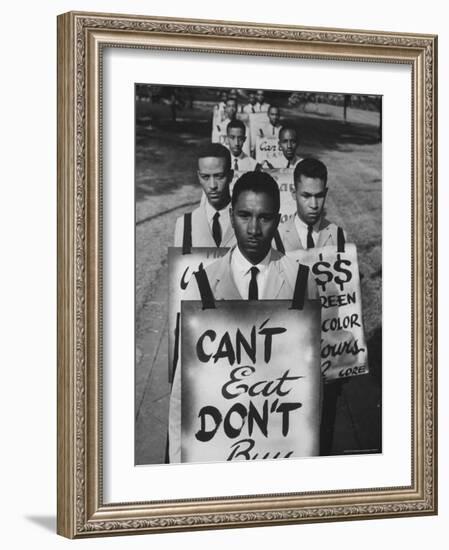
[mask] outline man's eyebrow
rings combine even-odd
[[[237,213],[241,213],[250,214],[250,211],[248,209],[242,208],[238,208],[236,211]]]
[[[201,175],[206,176],[214,175],[214,176],[218,175],[222,175],[226,173],[226,170],[221,170],[223,171],[212,172],[214,173],[208,173],[200,171],[199,172]]]

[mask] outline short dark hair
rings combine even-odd
[[[298,137],[298,131],[296,127],[293,124],[287,123],[280,128],[279,134],[279,138],[281,138],[281,134],[287,130],[294,131],[297,137]]]
[[[279,212],[280,208],[280,193],[278,185],[271,175],[265,172],[259,171],[245,172],[237,181],[234,186],[231,200],[232,208],[234,208],[240,194],[246,191],[251,191],[255,193],[265,193],[273,199],[276,211]]]
[[[297,182],[299,182],[301,175],[311,178],[317,178],[323,181],[326,187],[327,183],[328,173],[325,164],[319,160],[315,158],[310,157],[302,160],[297,164],[294,170],[294,177],[295,189],[297,186]]]
[[[230,121],[227,126],[227,133],[230,129],[235,128],[241,129],[243,130],[245,135],[246,135],[246,127],[244,123],[240,120],[239,119],[235,119],[231,121]]]
[[[210,143],[205,146],[199,150],[198,155],[198,160],[202,158],[212,157],[217,158],[221,158],[225,159],[226,167],[226,171],[231,171],[231,155],[229,150],[223,145],[219,143]]]
[[[280,112],[280,109],[278,105],[276,104],[270,104],[270,105],[267,112],[268,112],[273,108],[275,108],[279,110]]]

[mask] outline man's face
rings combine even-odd
[[[230,201],[229,185],[233,175],[233,170],[227,170],[225,158],[216,157],[206,157],[198,159],[198,175],[199,181],[206,195],[207,199],[211,206],[217,210],[224,208]]]
[[[262,90],[258,90],[256,94],[256,98],[259,103],[263,103],[264,101],[264,92]]]
[[[286,159],[291,160],[294,156],[296,151],[297,145],[297,135],[295,130],[286,129],[288,130],[283,131],[279,137],[279,144],[281,148]]]
[[[237,112],[237,101],[234,99],[228,99],[226,103],[225,111],[226,111],[227,116],[230,120],[234,119]]]
[[[221,96],[221,101],[225,103],[227,100],[227,94],[226,92],[222,92],[220,98]]]
[[[243,145],[246,139],[245,132],[242,128],[230,128],[227,132],[227,141],[230,149],[233,156],[237,157],[241,155]]]
[[[256,96],[257,95],[253,92],[254,93],[249,93],[249,102],[251,105],[255,105],[257,101]]]
[[[231,223],[234,230],[238,246],[244,257],[253,264],[257,264],[268,254],[274,234],[279,224],[280,216],[272,198],[267,194],[263,192],[244,191],[239,195],[236,203],[231,211]]]
[[[279,122],[280,118],[280,113],[279,108],[275,107],[271,107],[268,111],[268,117],[270,121],[270,122],[273,126],[277,126]]]
[[[314,225],[319,219],[323,211],[327,192],[327,188],[323,180],[300,175],[299,179],[296,183],[296,188],[292,195],[296,201],[298,217],[304,222],[309,225]]]

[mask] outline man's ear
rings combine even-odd
[[[234,226],[233,211],[231,206],[229,209],[230,222],[233,229],[234,229]]]
[[[232,169],[229,170],[229,175],[227,180],[229,185],[232,181],[234,176],[234,170]]]

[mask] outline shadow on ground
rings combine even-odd
[[[370,337],[367,342],[368,354],[368,359],[370,370],[371,375],[375,377],[380,387],[381,387],[382,383],[382,327],[378,326],[372,333]]]

